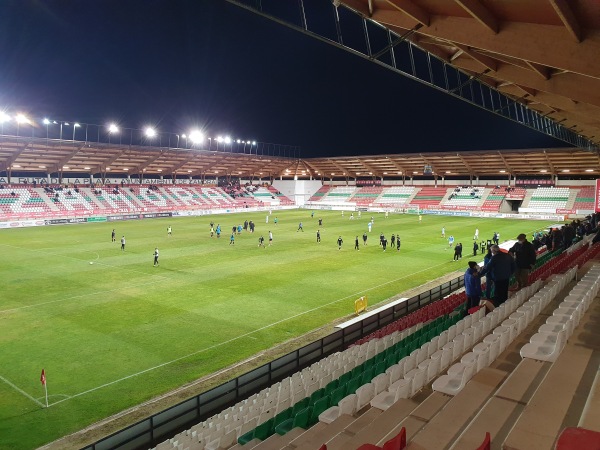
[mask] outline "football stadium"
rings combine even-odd
[[[172,132],[65,120],[11,109],[0,110],[0,235],[2,290],[0,311],[0,449],[153,449],[362,450],[600,449],[600,228],[600,8],[594,0],[469,1],[392,0],[228,1],[240,9],[372,61],[414,81],[563,142],[562,147],[303,157],[299,146],[274,144],[195,128]],[[311,28],[311,7],[326,9],[329,28]],[[352,26],[362,41],[350,40]]]

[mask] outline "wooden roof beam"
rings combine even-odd
[[[481,25],[474,19],[460,17],[431,15],[430,26],[422,26],[415,32],[434,38],[451,41],[496,54],[533,62],[545,66],[560,69],[600,79],[600,58],[598,58],[598,47],[600,43],[600,35],[591,35],[578,44],[569,39],[564,39],[564,26],[515,22],[503,23],[502,32],[495,34],[481,33]],[[414,28],[414,20],[397,11],[378,8],[373,15],[373,20],[386,25],[397,27],[400,33]],[[552,50],[548,50],[548,42],[552,42]]]
[[[499,26],[498,22],[492,13],[482,4],[477,0],[455,0],[457,4],[458,4],[482,25],[491,31],[495,34],[497,34],[499,30]]]
[[[535,63],[529,61],[525,61],[525,62],[530,69],[542,77],[546,80],[550,80],[550,70],[548,67]]]
[[[430,22],[430,14],[418,5],[409,0],[384,0],[388,3],[420,24],[425,26],[429,26]]]
[[[494,59],[488,56],[483,55],[469,48],[468,46],[456,43],[454,45],[462,51],[462,52],[478,62],[488,69],[495,72],[498,66],[498,62]]]
[[[581,27],[568,3],[564,0],[549,0],[552,6],[563,23],[569,32],[576,42],[580,42],[583,40]]]

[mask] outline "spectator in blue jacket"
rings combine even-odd
[[[494,280],[494,297],[493,302],[496,307],[498,307],[508,299],[508,290],[510,277],[516,271],[516,266],[514,258],[510,254],[500,251],[499,245],[492,245],[491,250],[492,256],[489,263],[484,267],[480,274],[483,275],[489,273],[491,273]]]
[[[467,308],[470,309],[479,305],[482,291],[481,286],[481,279],[478,272],[478,264],[474,261],[468,261],[468,268],[464,275],[464,281],[465,289],[467,297]]]

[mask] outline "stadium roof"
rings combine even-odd
[[[74,173],[143,174],[148,177],[179,175],[190,176],[224,176],[266,178],[270,177],[359,178],[379,177],[394,178],[404,176],[423,175],[424,166],[430,166],[436,176],[483,176],[532,175],[593,176],[600,173],[600,158],[597,153],[575,148],[471,151],[467,152],[409,153],[369,156],[294,159],[274,156],[190,149],[142,146],[124,146],[87,142],[0,136],[0,171],[49,173],[54,174],[62,170],[65,176],[70,172]]]
[[[341,0],[342,4],[383,25],[450,64],[468,73],[522,103],[596,143],[600,142],[600,3],[596,0],[529,0],[525,1],[503,0]]]

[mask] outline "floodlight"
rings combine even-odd
[[[111,123],[110,125],[109,123],[108,129],[109,133],[118,133],[119,131],[119,129],[117,125],[113,123]]]
[[[595,170],[593,169],[586,169],[585,172],[592,172]]]
[[[23,114],[20,113],[16,115],[15,118],[18,124],[23,124],[21,123],[29,124],[30,122],[30,120]]]
[[[64,122],[65,127],[66,126],[69,126],[70,124],[68,122]]]
[[[181,137],[181,138],[186,139],[187,137],[187,135],[186,134],[182,134]]]
[[[189,135],[189,139],[193,142],[191,143],[199,143],[203,141],[204,141],[204,137],[203,133],[198,130],[192,130]]]
[[[238,138],[236,142],[238,143],[236,144],[239,144],[241,143],[241,140],[239,139]]]
[[[0,111],[0,123],[7,122],[11,120],[11,118],[6,112],[2,111]]]
[[[43,120],[43,124],[48,125],[51,123],[49,119],[45,118]]]
[[[227,144],[230,144],[232,141],[231,137],[227,136],[224,138],[224,142]]]
[[[216,141],[219,143],[223,141],[223,138],[221,136],[217,136]]]
[[[252,145],[256,145],[256,141],[252,141]]]
[[[80,127],[80,124],[76,122],[75,122],[73,126],[76,127]]]
[[[151,127],[146,127],[144,130],[145,135],[149,138],[153,138],[155,137],[157,133],[155,129]]]

